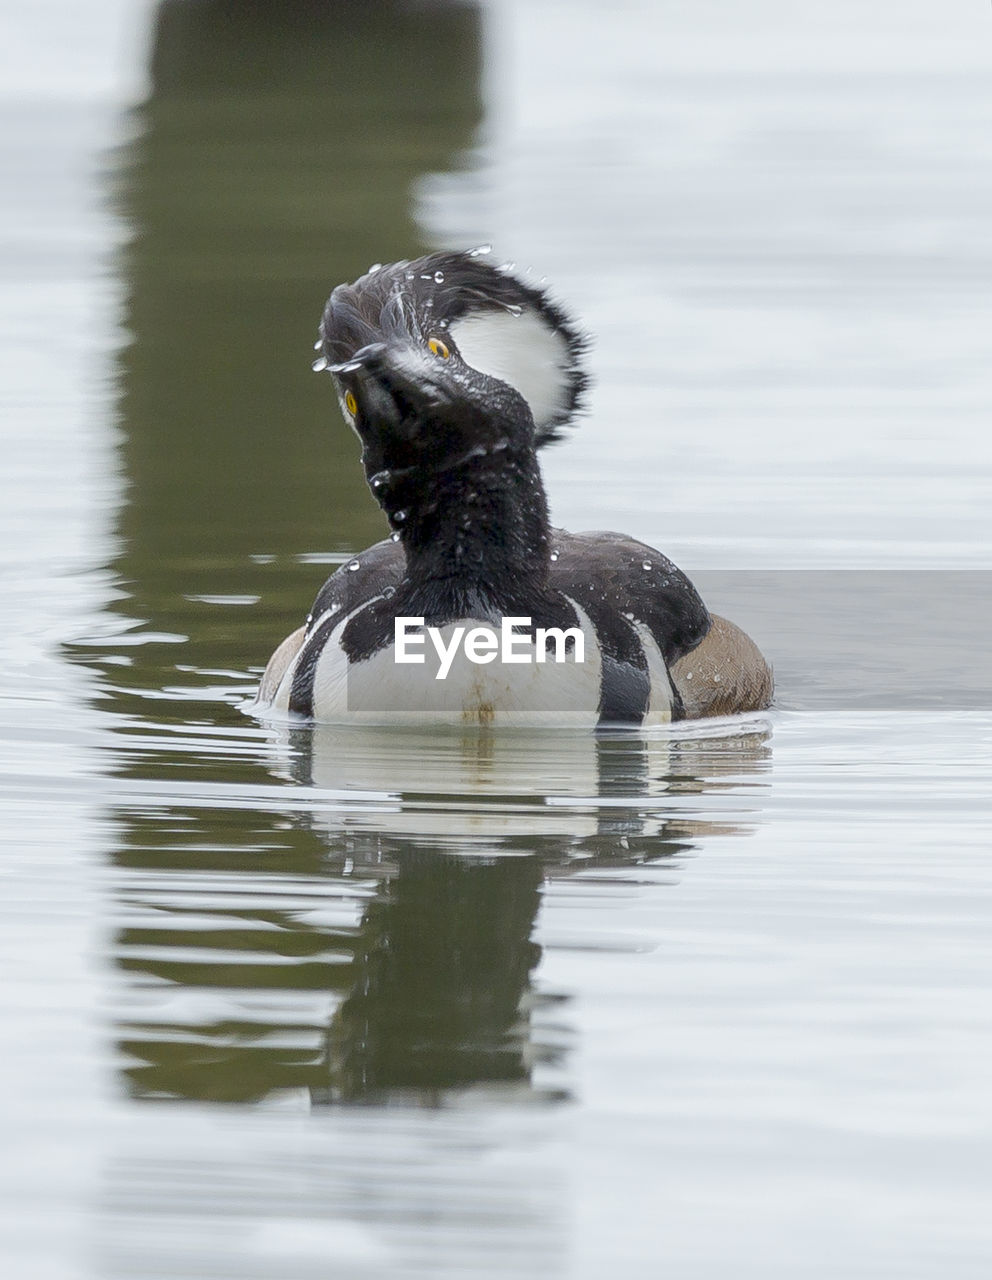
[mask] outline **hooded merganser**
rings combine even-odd
[[[261,681],[257,706],[333,722],[634,726],[764,709],[772,698],[772,672],[753,642],[734,624],[710,615],[689,579],[658,551],[621,534],[606,532],[573,534],[551,528],[537,452],[559,435],[580,406],[587,382],[581,363],[585,342],[568,317],[542,290],[475,253],[435,253],[419,260],[374,267],[353,284],[335,288],[323,314],[315,368],[333,374],[344,416],[360,438],[366,478],[394,533],[334,572],[319,593],[307,621],[274,652]],[[511,646],[496,655],[496,630]]]

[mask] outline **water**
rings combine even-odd
[[[8,1273],[33,1278],[541,1276],[986,1276],[989,1265],[990,678],[989,220],[989,13],[939,14],[922,4],[838,5],[815,15],[786,7],[513,4],[437,9],[252,6],[233,27],[216,3],[5,6],[0,138],[11,197],[0,220],[4,465],[0,472],[2,893],[2,1224]],[[564,526],[629,529],[691,572],[714,607],[748,626],[777,666],[779,702],[768,716],[651,736],[481,735],[275,730],[242,711],[266,655],[304,616],[323,577],[385,533],[329,387],[308,360],[327,288],[379,261],[485,240],[547,278],[596,336],[590,416],[546,461],[554,515]]]

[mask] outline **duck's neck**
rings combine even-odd
[[[395,475],[380,498],[394,529],[398,531],[405,552],[410,603],[427,612],[457,616],[488,616],[512,613],[544,595],[549,571],[550,531],[546,497],[533,445],[500,444],[498,449],[477,448],[440,470],[418,469],[416,474]]]

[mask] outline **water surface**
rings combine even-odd
[[[12,1274],[59,1278],[563,1276],[979,1277],[988,1274],[992,689],[987,668],[990,550],[988,219],[988,14],[938,18],[926,5],[837,6],[814,17],[785,6],[511,5],[252,5],[238,16],[212,0],[127,6],[106,2],[83,24],[67,4],[5,10],[7,67],[0,134],[15,197],[2,219],[5,430],[0,521],[5,612],[0,670],[5,1160],[0,1213]],[[327,382],[309,371],[317,317],[328,288],[379,260],[483,241],[550,278],[596,336],[591,414],[546,464],[555,518],[571,528],[625,528],[675,557],[715,607],[746,624],[776,665],[780,695],[770,715],[639,735],[399,733],[262,726],[243,709],[270,649],[301,620],[326,573],[384,532]]]

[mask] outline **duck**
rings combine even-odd
[[[588,394],[587,337],[543,285],[488,259],[489,246],[473,251],[443,251],[370,269],[362,277],[333,289],[321,318],[315,370],[330,374],[346,421],[358,436],[365,478],[391,529],[390,536],[340,565],[319,591],[305,622],[278,646],[264,670],[254,708],[261,714],[332,723],[586,729],[634,728],[765,710],[773,700],[772,670],[751,637],[727,619],[711,614],[688,577],[658,550],[620,532],[570,532],[552,527],[538,455],[571,427]]]

